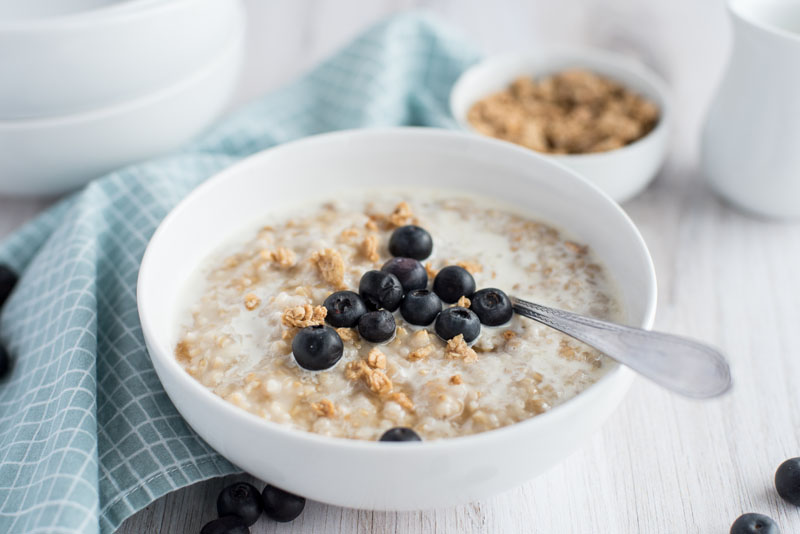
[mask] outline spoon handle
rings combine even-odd
[[[721,395],[730,389],[732,382],[729,364],[721,353],[713,348],[687,338],[620,325],[540,305],[511,297],[514,312],[560,331],[591,346],[662,386],[688,397],[699,398],[709,398]]]

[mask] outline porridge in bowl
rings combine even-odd
[[[368,440],[436,439],[479,433],[534,417],[571,398],[601,378],[615,364],[596,351],[552,329],[511,313],[507,294],[607,320],[620,321],[624,317],[613,283],[589,247],[569,239],[556,229],[486,199],[434,191],[373,190],[274,214],[207,259],[187,285],[175,357],[188,373],[220,397],[267,420],[325,435]]]

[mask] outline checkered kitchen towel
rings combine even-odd
[[[479,57],[465,40],[420,14],[399,14],[376,26],[302,79],[245,107],[175,155],[123,169],[96,181],[28,224],[0,245],[0,260],[22,276],[0,316],[0,339],[14,359],[12,372],[0,382],[0,533],[111,533],[128,517],[162,495],[198,481],[239,471],[201,440],[180,417],[162,389],[146,353],[137,314],[135,292],[139,263],[152,232],[170,209],[199,183],[238,159],[277,144],[316,133],[345,128],[396,125],[453,126],[446,104],[450,87],[461,71]]]

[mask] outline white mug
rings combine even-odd
[[[709,111],[702,137],[701,168],[712,187],[725,199],[744,210],[768,217],[785,218],[800,218],[800,0],[728,0],[728,9],[733,22],[734,44],[727,70]]]

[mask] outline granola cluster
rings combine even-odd
[[[513,142],[540,152],[555,154],[576,154],[602,152],[622,147],[647,135],[659,121],[659,110],[654,103],[612,80],[584,70],[571,69],[537,80],[527,77],[520,77],[505,90],[488,96],[474,104],[468,113],[468,121],[479,133]]]

